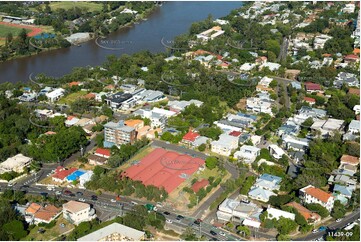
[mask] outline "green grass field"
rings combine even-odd
[[[102,5],[97,3],[89,2],[81,2],[67,1],[63,1],[61,2],[54,2],[49,5],[52,10],[55,10],[61,8],[66,9],[64,10],[70,9],[76,7],[89,9],[89,11],[99,11],[102,9]]]
[[[13,37],[15,37],[19,34],[22,29],[20,28],[9,26],[4,25],[0,24],[0,38],[6,38],[6,37],[8,33],[12,33]],[[26,29],[27,33],[28,33],[32,30]]]

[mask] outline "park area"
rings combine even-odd
[[[53,2],[49,4],[50,8],[53,10],[59,9],[61,8],[66,10],[71,9],[75,7],[81,8],[82,9],[87,8],[90,12],[97,11],[101,11],[102,7],[102,5],[98,3],[91,2],[69,1],[63,1],[61,2]]]

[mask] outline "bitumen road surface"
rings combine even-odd
[[[154,140],[151,144],[153,146],[160,147],[166,149],[175,151],[180,153],[187,154],[193,156],[198,157],[205,160],[208,156],[200,152],[193,150],[167,142],[158,140]]]
[[[339,222],[335,222],[329,225],[328,224],[328,229],[325,231],[320,231],[316,233],[313,233],[303,237],[295,239],[295,241],[309,241],[314,240],[318,238],[322,237],[326,235],[331,231],[333,231],[337,229],[346,227],[348,223],[354,222],[355,221],[360,218],[360,211],[358,208],[356,211],[349,215],[344,218],[343,219],[343,220]],[[336,238],[335,238],[336,240],[338,239]]]

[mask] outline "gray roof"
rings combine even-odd
[[[348,196],[352,196],[352,192],[355,190],[355,186],[346,186],[335,184],[333,191],[334,192],[338,192],[343,195]]]
[[[115,233],[118,233],[133,240],[138,241],[144,236],[145,232],[137,230],[127,226],[117,223],[113,223],[103,228],[89,234],[78,239],[76,240],[79,241],[97,241],[101,240],[105,237]]]
[[[352,120],[350,124],[349,125],[349,129],[361,130],[360,129],[360,121],[358,120]]]

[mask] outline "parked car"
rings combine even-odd
[[[57,195],[61,195],[61,191],[56,191],[55,194]]]
[[[171,223],[169,224],[173,223],[173,221],[169,219],[168,220],[167,218],[166,223]]]
[[[164,215],[170,215],[170,212],[166,211],[162,213],[166,214]]]
[[[91,198],[91,200],[96,201],[98,199],[96,195],[92,195]]]
[[[62,194],[68,195],[72,194],[72,192],[68,190],[66,190],[62,192],[64,193]]]
[[[184,219],[184,216],[180,215],[177,215],[176,219],[179,220]]]
[[[218,233],[222,236],[226,236],[226,234],[222,231],[221,231]]]
[[[83,193],[81,192],[76,192],[76,195],[79,196],[83,196]]]
[[[85,202],[85,199],[83,198],[79,198],[78,201],[83,202]]]
[[[335,221],[337,222],[341,222],[342,220],[342,218],[340,218]]]
[[[312,230],[312,233],[317,233],[318,231],[319,230],[316,229]]]
[[[317,230],[320,231],[326,231],[327,229],[327,227],[326,226],[322,226]]]
[[[115,203],[117,201],[114,199],[109,200],[113,203]]]
[[[211,235],[216,236],[217,234],[215,231],[211,230],[210,229],[210,234],[213,234]]]

